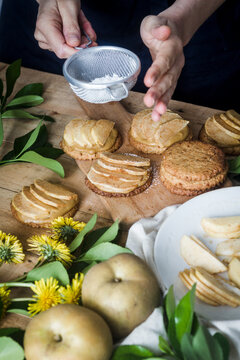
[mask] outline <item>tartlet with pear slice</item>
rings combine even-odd
[[[228,110],[228,111],[221,113],[216,114],[208,118],[202,128],[199,134],[199,139],[203,142],[212,144],[216,145],[222,149],[225,154],[232,155],[240,155],[240,114],[233,110]]]
[[[113,152],[117,150],[121,146],[122,142],[121,136],[116,127],[114,122],[106,119],[95,120],[81,119],[74,119],[69,122],[65,128],[62,141],[61,141],[60,145],[65,153],[66,153],[73,158],[79,160],[89,160],[97,158],[99,153],[104,151]]]
[[[79,202],[79,198],[77,194],[69,190],[64,186],[58,184],[54,184],[45,180],[37,179],[29,186],[24,186],[22,190],[14,196],[11,202],[11,210],[14,217],[20,222],[33,227],[48,228],[54,219],[60,216],[70,217],[74,215],[78,209]]]
[[[93,191],[99,195],[110,197],[126,197],[136,195],[142,192],[150,186],[152,179],[152,170],[150,160],[133,154],[111,153],[105,152],[99,154],[99,158],[92,165],[88,173],[85,181],[87,186]]]
[[[189,140],[193,137],[189,126],[189,121],[185,120],[178,114],[168,109],[165,114],[162,115],[160,121],[156,122],[152,120],[151,113],[152,115],[152,109],[145,109],[135,114],[131,126],[129,133],[129,140],[132,145],[137,149],[145,153],[161,154],[169,147],[173,144],[185,140]]]

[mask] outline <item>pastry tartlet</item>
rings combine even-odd
[[[150,160],[133,154],[107,153],[100,153],[99,158],[92,164],[91,168],[86,177],[86,184],[91,190],[100,195],[111,197],[126,197],[136,195],[142,192],[151,185],[152,177],[152,172]]]
[[[239,114],[233,110],[229,110],[223,113],[216,114],[208,118],[202,128],[199,134],[199,139],[203,142],[212,144],[216,145],[221,148],[224,153],[230,155],[240,155],[240,114]]]
[[[189,121],[184,120],[180,115],[169,110],[161,116],[161,120],[157,122],[153,121],[151,117],[152,110],[146,109],[139,112],[134,116],[129,133],[129,140],[132,145],[137,149],[145,153],[149,153],[160,154],[173,144],[182,141],[186,139],[189,140],[193,137],[190,129],[188,125]]]
[[[194,196],[213,189],[220,187],[226,179],[228,167],[224,154],[221,149],[213,145],[203,143],[199,141],[185,141],[173,145],[164,152],[160,168],[160,177],[162,182],[167,189],[174,194],[190,196]]]
[[[54,219],[60,216],[72,217],[78,209],[79,199],[77,194],[58,184],[54,184],[44,180],[37,179],[29,186],[24,186],[21,192],[17,193],[11,201],[11,210],[14,217],[20,222],[33,227],[38,227],[45,228],[49,227]]]
[[[97,158],[99,153],[104,151],[113,152],[117,150],[121,146],[122,142],[121,136],[118,131],[115,127],[115,123],[112,121],[104,119],[96,120],[72,119],[65,128],[63,138],[60,144],[64,152],[70,156],[75,159],[82,160],[89,160]]]

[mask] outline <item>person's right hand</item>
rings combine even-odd
[[[37,21],[34,35],[40,47],[54,52],[59,58],[66,58],[68,57],[77,51],[75,47],[84,47],[87,42],[86,37],[81,32],[83,31],[90,37],[93,42],[91,46],[96,46],[96,34],[90,23],[85,16],[81,8],[80,0],[38,0],[39,6]]]

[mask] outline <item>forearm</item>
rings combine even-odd
[[[176,0],[169,8],[159,14],[161,17],[165,17],[176,24],[182,40],[184,46],[190,41],[190,40],[196,31],[217,8],[224,3],[225,0]]]

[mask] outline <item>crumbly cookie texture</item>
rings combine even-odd
[[[54,219],[60,216],[73,216],[78,209],[79,202],[79,198],[77,194],[58,184],[54,184],[45,180],[37,179],[29,186],[24,186],[21,192],[17,193],[13,198],[11,202],[11,210],[14,217],[22,223],[34,227],[41,227],[45,228],[49,227]]]
[[[93,191],[102,196],[115,197],[126,197],[136,195],[143,191],[150,186],[152,179],[152,172],[150,160],[133,154],[107,153],[101,153],[99,158],[92,164],[91,168],[86,177],[86,185]]]
[[[224,153],[230,155],[240,155],[240,114],[239,114],[233,110],[229,110],[222,113],[218,113],[208,118],[199,133],[199,139],[203,142],[212,144],[216,145],[223,150]]]
[[[132,145],[139,150],[145,153],[151,153],[160,154],[164,152],[168,147],[177,142],[182,141],[186,139],[190,140],[192,138],[192,134],[190,129],[188,125],[189,121],[184,120],[180,115],[169,110],[165,114],[161,116],[161,120],[158,122],[154,122],[151,117],[152,110],[146,109],[139,112],[134,116],[129,133],[129,140]]]
[[[104,151],[113,152],[117,150],[121,146],[122,142],[121,136],[115,126],[115,122],[105,119],[95,120],[77,119],[73,119],[65,128],[62,141],[61,140],[60,145],[64,152],[75,159],[82,160],[89,160],[97,158],[99,153]]]
[[[169,191],[176,194],[190,196],[194,196],[204,192],[218,187],[222,185],[226,179],[228,169],[224,154],[219,148],[213,145],[203,143],[199,141],[183,141],[182,143],[178,143],[173,145],[164,152],[160,168],[160,177],[162,182]]]

